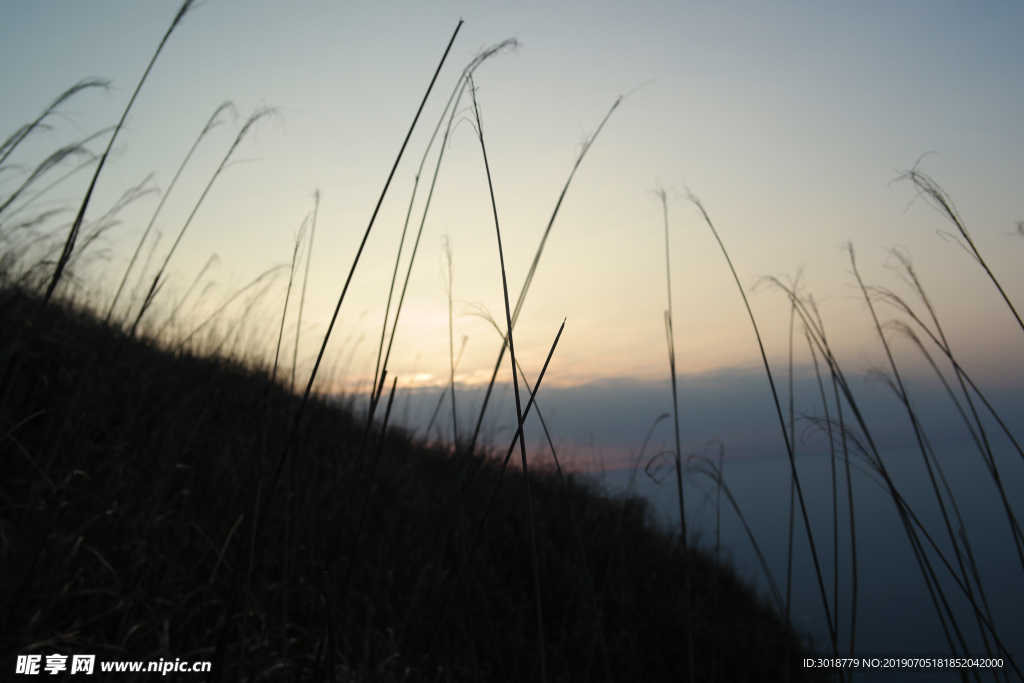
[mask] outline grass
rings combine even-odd
[[[876,371],[881,380],[891,388],[904,408],[924,462],[951,548],[940,547],[893,480],[848,380],[828,344],[821,318],[811,297],[802,296],[777,280],[772,281],[788,295],[805,328],[811,348],[825,359],[835,391],[836,418],[812,418],[812,422],[826,428],[832,446],[838,438],[847,468],[848,497],[851,508],[851,544],[855,569],[857,560],[852,508],[853,496],[849,471],[853,457],[857,456],[891,498],[912,549],[951,652],[965,654],[973,652],[966,639],[964,629],[947,593],[950,581],[968,604],[987,656],[1005,658],[1008,667],[1003,676],[1021,678],[1022,674],[997,633],[985,596],[980,573],[971,553],[969,536],[957,509],[956,499],[943,474],[940,465],[903,381],[875,307],[877,301],[894,304],[904,313],[942,349],[947,352],[938,319],[933,317],[934,331],[901,299],[885,288],[868,288],[861,279],[851,245],[849,251],[853,272],[889,361],[889,369]],[[994,418],[1004,429],[1005,425],[974,383],[961,382],[962,397],[958,398],[950,388],[943,371],[932,361],[932,366],[959,409],[961,399],[970,404],[976,399],[985,404]],[[994,460],[985,460],[1002,500],[1015,543],[1019,545],[1019,525],[1001,484]],[[961,409],[960,414],[971,434],[985,431],[977,411],[970,416]],[[908,261],[904,259],[901,263],[929,310],[934,313]],[[894,319],[887,326],[915,339],[917,332],[904,321]],[[856,587],[854,583],[849,646],[852,652],[856,628]],[[950,352],[948,357],[956,375],[961,376],[963,370]],[[852,414],[852,423],[845,420],[841,411],[844,403]],[[992,457],[992,451],[975,439],[983,456]],[[839,653],[835,628],[830,620],[830,634]],[[828,614],[828,600],[822,587],[821,601]],[[948,509],[955,513],[957,525],[955,533]],[[919,338],[917,347],[931,360]],[[1010,442],[1017,445],[1010,431],[1006,430]],[[838,503],[833,486],[833,506]],[[980,674],[975,670],[971,674],[976,681]]]
[[[173,32],[191,7],[193,0],[184,0],[144,72],[110,137],[106,149],[100,158],[92,179],[73,223],[45,294],[43,301],[48,302],[52,296],[74,250],[76,240],[84,219],[92,194],[117,135],[121,129],[133,104],[162,50]],[[17,145],[16,141],[8,150],[9,153]]]
[[[258,109],[244,124],[152,278],[133,270],[166,199],[197,147],[230,104],[218,107],[185,157],[149,223],[109,304],[75,295],[74,281],[87,277],[88,250],[123,207],[148,191],[144,181],[92,225],[84,219],[108,152],[149,71],[144,75],[117,125],[58,150],[35,166],[0,204],[0,359],[0,456],[6,464],[0,500],[0,666],[12,666],[18,654],[94,653],[102,660],[212,660],[211,680],[452,681],[821,680],[799,664],[810,648],[790,620],[795,511],[799,507],[833,654],[855,654],[859,575],[852,471],[865,472],[890,495],[953,654],[971,654],[968,625],[975,629],[988,655],[1007,658],[1003,679],[1023,678],[1000,636],[960,510],[889,345],[893,332],[912,341],[949,393],[993,482],[1024,571],[1024,540],[986,425],[993,419],[1023,459],[1024,451],[954,354],[909,258],[897,251],[898,267],[920,304],[862,281],[850,246],[852,270],[890,365],[878,373],[903,406],[941,515],[941,538],[924,523],[893,480],[849,380],[833,352],[815,301],[792,284],[771,280],[791,304],[789,424],[755,318],[724,244],[700,200],[689,196],[721,248],[754,326],[789,461],[791,477],[789,561],[782,591],[723,473],[725,444],[713,455],[683,456],[679,434],[667,195],[660,190],[665,225],[668,307],[665,316],[675,423],[675,449],[670,452],[680,511],[679,534],[658,527],[649,504],[631,494],[638,471],[666,454],[645,455],[657,417],[634,460],[627,495],[613,499],[584,477],[563,470],[537,396],[566,324],[562,323],[532,387],[517,357],[513,331],[563,200],[586,153],[623,99],[617,99],[574,161],[514,307],[508,291],[500,223],[473,76],[484,62],[517,44],[511,39],[482,50],[463,70],[423,154],[399,243],[366,411],[326,388],[336,384],[318,374],[364,246],[429,95],[460,29],[456,27],[384,185],[346,279],[304,391],[296,391],[299,344],[320,194],[294,240],[290,265],[272,268],[231,294],[202,322],[179,315],[207,268],[162,319],[156,302],[171,258],[200,206],[248,130],[271,109]],[[452,442],[420,438],[391,423],[399,377],[394,376],[382,411],[392,344],[449,136],[467,90],[491,199],[504,297],[504,324],[490,320],[502,341],[497,363],[471,436],[457,422],[451,247],[446,245]],[[815,369],[822,416],[803,418],[827,435],[831,458],[831,597],[798,470],[793,387],[794,324],[801,325]],[[94,163],[94,174],[61,247],[38,231],[54,214],[15,219],[36,197]],[[722,497],[738,515],[767,578],[773,603],[757,593],[720,556]],[[507,348],[518,424],[507,450],[479,446],[484,414]],[[235,349],[283,268],[289,270],[271,361]],[[962,246],[984,269],[1018,321],[1017,311],[978,250],[948,195],[917,167],[903,176],[954,225]],[[684,479],[715,501],[715,542],[709,549],[694,541],[684,513]],[[439,152],[401,290],[391,311],[420,176],[436,140]],[[107,84],[93,78],[74,85],[0,146],[0,164],[78,92]],[[554,466],[527,465],[524,424],[531,411],[540,418]],[[290,373],[284,373],[281,353],[308,225],[309,233]],[[849,616],[840,622],[839,548],[850,548]],[[839,508],[847,504],[850,536],[841,539]],[[955,608],[953,595],[971,605],[970,625]],[[190,6],[178,11],[149,67]],[[107,151],[95,156],[87,145],[108,134]],[[132,276],[140,293],[117,307]],[[70,159],[86,160],[52,181]],[[899,316],[883,323],[880,305]],[[521,465],[508,468],[518,445]]]
[[[509,468],[499,486],[499,465],[486,458],[460,498],[467,518],[482,527],[472,544],[452,505],[460,467],[448,449],[432,449],[394,429],[372,431],[375,458],[361,487],[354,477],[363,431],[362,419],[325,396],[312,396],[297,434],[288,485],[266,508],[262,547],[257,545],[249,590],[242,595],[230,621],[221,676],[306,680],[327,667],[325,650],[334,653],[338,679],[462,680],[539,677],[530,545],[538,545],[549,679],[566,680],[585,668],[596,622],[569,516],[575,515],[589,566],[606,569],[600,606],[611,671],[616,680],[672,680],[686,658],[676,646],[682,597],[679,545],[652,522],[651,511],[641,499],[608,499],[579,476],[530,471],[536,529],[530,532],[520,470]],[[263,371],[224,359],[169,353],[103,324],[100,315],[54,302],[39,318],[37,339],[4,419],[3,573],[3,666],[12,665],[15,653],[95,653],[102,659],[213,659],[234,583],[245,576],[251,544],[245,520],[253,513],[253,491],[273,473],[257,469],[264,425],[270,453],[284,447],[297,397]],[[787,638],[796,653],[801,643],[776,612],[709,552],[691,549],[696,619],[720,625],[695,630],[697,653],[716,647],[721,680],[768,680],[776,677]],[[1,306],[4,338],[24,322],[38,295],[6,287]],[[330,602],[323,603],[324,558],[333,551],[338,559],[328,578]],[[341,609],[346,566],[351,566],[346,609]],[[444,673],[424,664],[437,633],[434,660]],[[342,530],[339,548],[330,547],[336,526]],[[458,551],[461,542],[475,547],[470,557]],[[715,603],[706,589],[714,581],[719,587]],[[707,671],[712,662],[697,660],[696,671]],[[590,679],[606,680],[603,666]]]

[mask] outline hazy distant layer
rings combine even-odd
[[[624,465],[637,453],[652,423],[662,412],[671,415],[657,425],[646,451],[645,462],[661,451],[675,450],[670,381],[650,382],[619,379],[566,388],[542,386],[538,400],[560,458],[575,467],[613,469]],[[704,452],[710,441],[720,439],[728,457],[785,456],[785,445],[764,370],[736,369],[699,375],[683,375],[678,378],[681,443],[684,455]],[[854,378],[851,382],[873,436],[881,449],[904,449],[916,443],[905,411],[887,386]],[[970,444],[970,437],[947,394],[935,381],[920,377],[907,378],[914,405],[932,443],[945,447]],[[824,417],[817,380],[808,368],[798,368],[794,382],[797,454],[829,452],[825,434],[812,426],[807,416]],[[515,425],[515,404],[510,384],[496,385],[481,433],[505,450]],[[393,416],[422,435],[436,409],[441,389],[401,390],[401,379]],[[1024,426],[1024,389],[994,391],[985,394],[1007,424],[1019,434]],[[482,388],[455,387],[460,440],[470,439],[483,397]],[[528,420],[527,440],[532,456],[550,463],[550,452],[539,420]],[[439,431],[449,440],[453,429],[448,390],[430,433],[435,440]],[[788,380],[784,367],[775,377],[787,423],[789,419]],[[987,418],[995,444],[1003,444],[997,426]],[[835,414],[831,384],[825,385],[833,419]],[[717,446],[707,452],[716,456]]]

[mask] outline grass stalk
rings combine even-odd
[[[276,377],[279,364],[280,354],[288,308],[296,269],[299,258],[299,254],[305,238],[305,231],[310,219],[308,214],[304,219],[295,237],[293,254],[291,264],[289,271],[289,278],[287,286],[281,321],[279,328],[279,335],[277,340],[271,377],[271,386],[276,382]]]
[[[450,96],[436,126],[422,158],[416,176],[400,244],[387,305],[375,373],[375,385],[380,369],[387,367],[399,319],[427,217],[447,145],[453,126],[458,106],[468,84],[467,78],[487,59],[508,48],[515,48],[518,44],[515,39],[507,39],[482,51],[465,67]],[[421,216],[418,230],[412,249],[401,293],[399,297],[387,347],[382,360],[381,356],[392,296],[407,228],[420,178],[431,148],[444,122],[446,116],[448,120],[438,153],[438,156]]]
[[[291,673],[289,655],[288,623],[289,617],[288,589],[291,564],[289,560],[291,555],[290,530],[293,480],[291,462],[286,462],[284,473],[286,490],[283,511],[282,573],[284,589],[282,593],[281,647],[283,668],[286,683],[290,679]],[[300,337],[314,238],[320,198],[320,193],[318,188],[314,193],[314,208],[310,225],[309,241],[296,325],[296,332],[290,377],[289,396],[294,398],[295,384]],[[289,417],[291,417],[294,407],[293,399],[289,404]]]
[[[498,215],[493,185],[486,153],[482,122],[476,98],[476,91],[471,74],[469,80],[469,87],[472,99],[478,137],[481,147],[488,183],[497,237],[507,323],[507,338],[513,376],[513,384],[519,429],[522,433],[524,426],[524,417],[521,404],[512,330],[512,321]],[[539,564],[533,508],[525,446],[525,434],[521,434],[519,442],[531,539],[531,550],[538,635],[541,676],[542,683],[546,680],[545,643],[540,590]]]
[[[46,130],[50,127],[45,123],[46,119],[55,114],[56,109],[77,94],[88,89],[97,87],[105,90],[109,89],[110,81],[94,77],[81,80],[63,92],[33,121],[22,126],[8,137],[0,146],[0,171],[3,171],[2,165],[16,148],[32,133],[37,129]]]
[[[957,241],[976,261],[985,271],[997,289],[1021,328],[1024,332],[1024,322],[999,282],[979,252],[971,236],[950,197],[930,176],[918,170],[916,166],[900,176],[897,180],[911,180],[919,194],[931,202],[933,206],[948,218],[954,225],[964,242]]]
[[[593,134],[584,143],[557,201],[519,295],[512,319],[514,325],[518,318],[547,240],[566,194],[580,164],[608,120],[625,96],[620,96],[612,106]],[[467,457],[472,456],[478,439],[483,420],[502,361],[507,345],[507,340],[500,349],[491,380],[488,385],[470,443],[467,452]]]
[[[517,444],[522,439],[523,429],[523,422],[530,412],[543,379],[564,328],[565,321],[563,321],[547,356],[530,398],[522,412],[522,418],[519,422],[490,492],[479,521],[476,526],[465,556],[455,579],[453,588],[435,628],[431,647],[425,660],[424,667],[418,680],[422,683],[435,654],[440,640],[443,628],[454,602],[475,548],[489,513],[498,487]]]
[[[450,392],[451,396],[453,433],[452,440],[455,458],[459,458],[459,442],[455,386],[454,378],[455,372],[454,340],[453,325],[454,316],[453,309],[453,277],[452,246],[450,236],[444,235],[442,245],[443,251],[447,268],[447,279],[445,285],[448,302],[450,381]],[[466,345],[463,341],[463,350]]]
[[[296,336],[293,351],[293,358],[290,382],[290,394],[294,394],[297,365],[298,351],[300,343],[300,335],[311,260],[313,249],[313,243],[320,199],[320,193],[318,188],[314,193],[314,208],[312,221],[310,225],[310,235],[303,282],[300,298],[298,316],[296,326]]]
[[[706,211],[698,198],[690,193],[689,198],[700,211],[721,249],[739,290],[754,329],[776,409],[791,467],[792,480],[795,485],[811,552],[823,607],[826,616],[833,653],[838,655],[838,643],[828,602],[827,595],[808,514],[795,464],[793,447],[788,435],[773,377],[769,365],[759,331],[745,292],[724,246]]]
[[[859,582],[856,535],[855,508],[852,483],[849,446],[847,440],[847,433],[839,391],[840,379],[837,374],[838,366],[829,362],[829,370],[837,416],[835,422],[830,418],[827,401],[822,393],[822,402],[826,418],[826,429],[830,443],[830,452],[834,455],[834,427],[837,426],[841,443],[847,488],[848,511],[850,523],[851,569],[851,604],[849,652],[852,657],[854,652]],[[813,297],[808,296],[805,304],[801,309],[801,316],[805,333],[815,365],[816,376],[820,377],[815,350],[816,346],[815,339],[821,340],[823,359],[832,358],[828,343],[822,318]],[[806,322],[811,319],[816,323],[812,326]],[[838,597],[836,597],[836,610],[838,614]],[[835,621],[838,634],[838,615]],[[834,524],[834,538],[838,537]],[[834,502],[837,496],[833,493]],[[824,356],[827,350],[828,358]]]
[[[203,191],[156,274],[142,304],[130,331],[129,336],[134,336],[139,323],[151,304],[170,260],[174,254],[184,235],[214,183],[226,166],[239,145],[253,126],[261,119],[267,116],[277,114],[275,109],[260,106],[256,109],[245,122]]]
[[[44,296],[42,304],[48,303],[72,254],[77,236],[83,222],[94,188],[115,140],[136,98],[148,76],[155,62],[171,34],[191,7],[193,0],[185,0],[180,7],[167,31],[162,39],[122,114],[121,118],[114,129],[105,151],[101,157],[77,215],[69,232],[68,237]]]
[[[668,307],[664,314],[665,322],[673,403],[675,446],[675,469],[680,519],[680,544],[684,568],[685,591],[683,625],[687,644],[688,680],[695,682],[693,637],[690,610],[692,600],[691,589],[691,576],[689,564],[687,527],[684,500],[680,433],[673,319],[668,215],[667,210],[667,197],[664,188],[659,187],[655,192],[662,204],[664,218],[667,296]]]
[[[787,562],[786,585],[786,616],[787,622],[791,622],[791,595],[793,559],[795,513],[795,479],[791,476],[790,483]],[[795,397],[793,371],[793,337],[795,317],[795,304],[791,304],[791,312],[789,330],[788,378],[789,382],[789,437],[795,453],[796,444],[795,435],[795,418],[794,403]],[[788,641],[785,659],[785,674],[788,681],[790,674],[790,656]],[[792,288],[796,289],[796,283]]]
[[[259,541],[259,532],[285,463],[291,450],[297,430],[308,402],[311,391],[328,342],[364,247],[395,172],[425,104],[463,22],[460,20],[448,44],[416,113],[383,188],[359,247],[341,293],[313,368],[302,399],[299,404],[267,493],[266,501],[253,523],[255,527],[254,535]],[[211,676],[211,680],[215,680],[217,673],[222,667],[227,633],[227,626],[230,622],[238,599],[238,584],[237,579],[227,604],[225,625],[215,652]]]
[[[675,353],[671,291],[671,278],[668,217],[667,210],[667,197],[664,188],[658,188],[654,193],[660,198],[663,208],[666,250],[666,271],[668,298],[668,307],[665,313],[665,322],[667,339],[672,390],[676,448],[675,453],[675,462],[680,519],[682,548],[685,563],[687,549],[687,530],[682,482],[681,452],[678,407],[677,376],[675,362]]]
[[[833,626],[838,636],[840,611],[839,606],[839,543],[838,520],[838,499],[835,442],[832,430],[832,421],[816,352],[809,331],[805,328],[805,337],[814,367],[821,401],[825,415],[825,424],[830,452],[831,491],[832,505],[833,559]],[[791,310],[795,313],[795,304]],[[853,652],[851,647],[850,653],[851,657]]]
[[[117,303],[134,265],[150,232],[166,201],[185,167],[202,140],[210,130],[220,123],[217,120],[221,113],[227,109],[234,112],[234,105],[229,100],[218,107],[200,133],[182,162],[164,193],[147,226],[126,269],[121,281],[106,314],[105,321],[109,322]]]

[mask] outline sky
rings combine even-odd
[[[865,284],[889,289],[922,310],[890,250],[909,256],[958,360],[1017,434],[1024,423],[1024,334],[986,273],[950,234],[954,227],[901,176],[916,166],[948,192],[984,259],[1018,310],[1024,310],[1024,78],[1024,5],[1010,2],[496,2],[364,3],[205,0],[188,13],[173,32],[135,102],[99,180],[87,219],[95,220],[151,174],[150,192],[124,208],[74,271],[74,292],[105,310],[174,174],[213,112],[226,100],[235,106],[203,140],[168,197],[128,281],[130,291],[152,278],[248,116],[261,107],[275,108],[240,143],[184,233],[143,329],[159,329],[177,308],[173,333],[185,337],[229,300],[234,302],[208,326],[228,351],[273,358],[298,230],[318,205],[298,352],[299,384],[310,371],[378,199],[435,69],[460,19],[464,21],[409,142],[364,247],[320,370],[324,390],[365,388],[372,377],[396,255],[421,160],[427,153],[399,266],[403,278],[440,145],[427,145],[464,66],[486,47],[514,38],[518,44],[482,64],[474,74],[510,296],[515,301],[576,158],[620,96],[624,96],[588,149],[562,202],[515,330],[515,351],[532,385],[564,320],[565,326],[537,399],[562,460],[576,469],[616,469],[632,463],[651,424],[673,408],[664,315],[668,306],[665,217],[656,189],[665,189],[682,453],[703,455],[714,438],[720,440],[753,525],[772,525],[765,545],[777,570],[782,556],[788,483],[780,428],[751,322],[721,249],[688,194],[698,197],[720,234],[760,330],[784,410],[788,413],[789,301],[764,278],[798,283],[817,303],[833,350],[878,438],[916,496],[925,477],[904,409],[872,370],[887,367],[882,345],[851,268],[850,243]],[[465,337],[456,375],[459,435],[470,430],[502,341],[486,314],[505,327],[503,288],[492,201],[470,100],[460,101],[426,220],[388,367],[400,390],[395,415],[422,435]],[[64,90],[85,77],[107,78],[111,88],[78,94],[13,154],[0,174],[1,197],[53,150],[116,123],[180,4],[174,1],[0,2],[0,139],[32,120]],[[886,332],[926,429],[954,472],[953,486],[968,485],[963,506],[995,501],[987,472],[966,449],[970,434],[918,352],[890,326]],[[893,615],[922,613],[892,593],[896,542],[892,504],[883,497],[856,513],[876,535],[860,548],[879,568],[863,618],[895,630]],[[798,321],[794,349],[794,414],[823,416],[813,364]],[[515,417],[507,356],[482,439],[504,449]],[[828,444],[809,418],[795,426],[799,467],[826,480]],[[22,220],[80,202],[89,174],[80,172],[18,211]],[[290,369],[308,234],[284,324],[283,367]],[[1024,469],[992,419],[984,418],[1007,481],[1019,481]],[[673,419],[659,420],[644,459],[674,450]],[[672,516],[675,488],[640,478],[656,508]],[[530,421],[526,441],[534,461],[548,462],[541,426]],[[822,486],[808,486],[818,524],[827,518]],[[64,212],[40,227],[62,241],[70,215]],[[755,566],[739,535],[732,547],[739,567]],[[451,435],[451,414],[446,402],[433,429]],[[115,311],[128,320],[139,296],[121,298]],[[444,243],[451,245],[451,330]],[[284,265],[274,278],[243,290],[266,270]],[[1001,595],[1020,583],[1017,576],[996,581]],[[694,518],[703,499],[688,481]],[[882,322],[899,317],[891,307],[877,306]],[[878,490],[857,470],[857,490]],[[992,542],[998,569],[1008,544]],[[665,456],[652,464],[665,478]]]
[[[876,331],[855,282],[845,244],[852,243],[864,281],[913,298],[887,250],[901,248],[910,256],[963,366],[998,391],[1018,386],[1024,363],[1023,333],[986,274],[947,233],[954,227],[899,176],[916,165],[948,191],[985,259],[1016,306],[1024,308],[1024,240],[1016,227],[1024,217],[1024,127],[1022,8],[1016,3],[635,3],[283,3],[207,0],[190,11],[171,35],[128,117],[97,187],[89,217],[96,217],[152,172],[151,187],[164,191],[211,113],[227,99],[238,109],[203,140],[154,224],[161,239],[145,243],[130,286],[151,252],[150,278],[247,117],[261,105],[276,108],[240,144],[184,233],[149,319],[159,325],[216,255],[180,310],[194,312],[179,327],[186,333],[259,274],[291,261],[296,233],[320,197],[300,342],[300,371],[308,374],[386,179],[432,74],[460,18],[464,21],[386,195],[340,311],[323,372],[346,373],[349,388],[372,376],[396,254],[420,160],[462,69],[483,47],[514,37],[519,46],[490,58],[475,74],[510,296],[515,301],[576,157],[618,97],[625,96],[587,152],[560,208],[515,331],[517,356],[533,382],[564,319],[565,327],[544,382],[552,391],[633,383],[662,397],[634,431],[670,406],[664,312],[667,307],[665,222],[657,187],[666,190],[676,366],[684,389],[745,372],[766,391],[754,330],[720,248],[687,193],[700,198],[730,254],[777,373],[786,372],[790,310],[786,297],[762,278],[794,279],[818,302],[832,345],[850,373],[860,377],[884,360]],[[452,245],[452,355],[467,338],[455,381],[468,388],[488,381],[500,344],[499,332],[478,314],[486,310],[504,328],[502,281],[492,206],[470,101],[462,99],[426,219],[388,369],[402,387],[438,387],[449,381],[450,337],[443,240]],[[60,92],[86,76],[110,78],[111,88],[78,95],[11,159],[27,167],[58,146],[115,123],[178,7],[177,2],[64,2],[0,4],[0,119],[5,134],[37,116]],[[90,247],[96,257],[80,274],[93,300],[108,304],[162,195],[152,192],[121,211],[120,222]],[[241,346],[272,354],[288,282],[286,268],[244,318]],[[401,262],[401,283],[437,153],[436,142],[427,157]],[[81,172],[25,209],[68,206],[89,179]],[[926,374],[918,353],[905,341],[894,344],[902,368]],[[254,286],[219,319],[223,330],[244,313]],[[290,300],[283,351],[289,355],[297,319],[296,294]],[[798,331],[794,363],[807,375],[812,361]],[[1,189],[12,188],[14,171],[0,177]]]

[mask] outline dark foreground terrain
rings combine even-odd
[[[18,655],[95,654],[97,660],[208,660],[220,680],[331,680],[386,681],[540,681],[541,663],[529,517],[518,452],[505,473],[458,589],[457,577],[499,471],[500,460],[488,458],[458,494],[464,454],[424,446],[395,428],[379,434],[388,391],[364,445],[364,416],[319,397],[308,404],[289,459],[272,494],[268,495],[298,401],[265,371],[227,360],[169,353],[103,325],[91,313],[55,302],[42,309],[34,297],[10,287],[0,291],[4,399],[0,412],[0,666],[9,681]],[[691,548],[685,564],[678,541],[657,529],[643,500],[608,499],[583,478],[569,476],[565,488],[551,470],[530,473],[540,584],[546,681],[625,681],[685,681],[691,668],[697,681],[802,681],[800,640],[777,613],[707,551]],[[568,506],[577,519],[603,628],[606,663],[588,582]],[[257,504],[264,512],[254,546],[252,521]],[[169,674],[165,680],[203,680],[207,674]],[[109,676],[133,681],[132,673]]]

